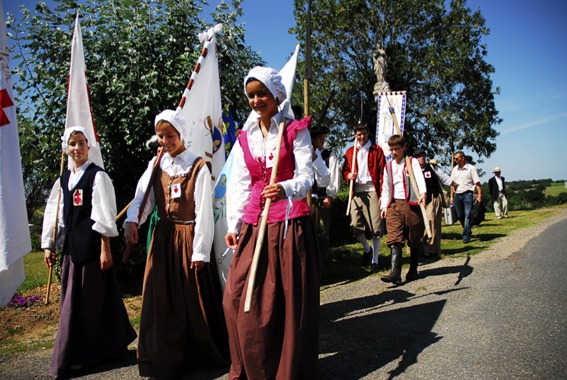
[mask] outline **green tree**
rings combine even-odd
[[[494,89],[490,76],[494,71],[494,67],[485,61],[487,51],[482,39],[489,31],[480,12],[472,12],[463,0],[455,0],[448,3],[444,0],[348,0],[318,0],[311,3],[313,76],[310,89],[312,114],[318,119],[332,93],[336,94],[329,108],[326,124],[334,133],[331,143],[340,147],[352,140],[350,127],[361,118],[372,125],[376,123],[376,104],[373,93],[375,78],[372,56],[378,44],[385,47],[388,67],[385,78],[393,91],[406,90],[408,99],[405,128],[410,148],[423,147],[446,163],[450,162],[450,154],[456,150],[472,150],[479,158],[488,157],[496,148],[494,140],[498,133],[493,128],[501,122],[494,104],[494,96],[500,89]],[[306,0],[295,0],[296,28],[291,29],[301,41],[305,41]]]
[[[133,195],[136,182],[154,153],[145,148],[145,141],[154,134],[153,119],[163,109],[176,107],[193,69],[202,47],[196,35],[212,26],[205,23],[202,12],[205,1],[193,0],[56,0],[51,8],[40,0],[32,11],[22,6],[20,22],[10,19],[8,29],[15,44],[15,61],[22,62],[14,71],[19,77],[15,84],[18,98],[23,163],[29,211],[44,205],[45,196],[59,172],[61,146],[59,138],[64,130],[71,40],[76,12],[80,12],[81,23],[92,110],[100,141],[106,169],[114,182],[119,208],[127,204]],[[223,32],[218,37],[220,51],[219,62],[224,104],[236,115],[245,115],[249,105],[234,99],[244,99],[241,82],[246,69],[262,62],[258,55],[245,44],[243,26],[237,22],[242,15],[241,0],[233,0],[231,4],[221,3],[213,14],[214,21],[223,22]]]

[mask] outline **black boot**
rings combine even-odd
[[[419,257],[419,250],[414,248],[410,248],[410,267],[408,272],[406,275],[406,282],[409,282],[415,280],[419,277],[418,269]]]
[[[370,265],[373,255],[373,251],[371,247],[370,250],[367,252],[363,252],[363,254],[361,260],[361,266],[365,266]]]
[[[402,250],[399,245],[394,244],[391,248],[391,260],[392,266],[391,270],[389,274],[381,277],[381,281],[392,283],[399,285],[402,281],[401,276],[401,270]]]

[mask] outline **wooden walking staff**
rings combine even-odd
[[[405,160],[412,188],[415,194],[419,197],[419,191],[411,163],[411,160],[406,156]],[[427,236],[430,240],[432,238],[432,234],[430,224],[427,215],[425,205],[419,204],[421,211]],[[387,94],[385,94],[389,107],[389,111],[393,119],[397,134],[401,135],[401,129],[399,123],[395,114],[395,111],[391,104]]]
[[[154,182],[158,167],[165,151],[161,146],[158,150],[158,155],[153,165],[152,172],[147,186],[144,193],[144,196],[140,205],[138,215],[138,224],[141,219],[144,211],[144,209],[148,199],[153,182]],[[127,246],[122,259],[122,263],[128,263],[129,256],[132,246],[128,241]]]
[[[258,264],[259,259],[263,244],[267,223],[268,216],[272,201],[272,198],[267,198],[265,204],[259,229],[258,236],[256,243],[249,275],[245,298],[244,312],[250,312],[253,291]],[[275,155],[269,184],[272,185],[276,183],[277,170],[278,170],[283,133],[285,129],[285,119],[283,115],[279,127]]]
[[[350,214],[351,204],[353,197],[354,188],[354,184],[355,180],[351,179],[350,181],[349,196],[346,213],[347,217]],[[355,137],[354,143],[352,161],[351,170],[351,174],[355,171],[356,167],[357,153],[357,141]]]
[[[62,190],[60,184],[58,192],[57,204],[55,216],[55,221],[52,234],[52,251],[55,252],[56,250],[56,242],[58,226],[59,213],[61,197]],[[46,293],[45,304],[49,304],[50,293],[52,278],[53,266],[52,262],[49,268],[47,287]],[[65,155],[66,155],[64,151],[62,151],[61,158],[60,169],[60,173],[59,177],[60,179],[64,171]]]

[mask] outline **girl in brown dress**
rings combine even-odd
[[[138,363],[140,376],[155,377],[163,380],[180,378],[188,369],[205,364],[221,367],[227,365],[227,340],[226,329],[220,301],[222,296],[217,271],[210,257],[213,235],[213,218],[211,176],[210,169],[202,158],[195,155],[185,147],[184,138],[187,134],[183,120],[175,111],[167,110],[158,115],[155,120],[156,132],[160,144],[165,151],[161,160],[155,167],[156,172],[140,221],[137,216],[157,157],[153,158],[138,184],[135,198],[128,211],[124,234],[126,242],[133,244],[138,242],[138,225],[143,223],[156,205],[159,219],[153,232],[145,269],[138,349]]]

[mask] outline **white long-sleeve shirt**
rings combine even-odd
[[[202,261],[209,262],[211,249],[214,235],[214,220],[213,213],[211,175],[209,170],[204,168],[198,172],[195,181],[195,189],[194,193],[195,201],[195,222],[192,261]],[[155,204],[155,196],[153,188],[151,188],[141,219],[138,220],[139,210],[147,187],[150,179],[156,157],[154,157],[149,163],[147,168],[139,180],[136,188],[135,197],[127,212],[125,223],[130,222],[143,224],[152,212]],[[171,176],[181,175],[190,172],[197,156],[187,149],[175,157],[171,157],[168,153],[164,154],[160,163],[160,168],[165,172]]]
[[[404,189],[405,183],[405,174],[404,172],[405,158],[399,163],[392,159],[392,178],[393,184],[391,183],[390,178],[387,173],[387,167],[384,168],[384,172],[382,188],[380,209],[382,210],[387,208],[390,202],[391,189],[394,188],[394,199],[400,199],[405,200],[405,193]],[[426,194],[426,185],[422,170],[416,159],[410,159],[418,189],[418,197],[422,194]],[[389,166],[390,162],[386,164]]]
[[[244,154],[238,140],[231,151],[234,161],[232,170],[227,185],[227,216],[228,232],[239,234],[242,218],[251,193],[251,177],[244,160]],[[286,197],[296,200],[304,198],[312,187],[314,179],[311,149],[311,139],[308,129],[299,130],[293,142],[293,153],[296,165],[293,178],[278,183],[284,188]],[[248,129],[248,140],[252,156],[256,158],[264,157],[269,166],[271,159],[267,156],[276,149],[278,137],[278,127],[281,115],[277,114],[273,118],[266,138],[265,139],[257,121]]]
[[[100,171],[95,174],[92,192],[92,208],[90,217],[94,222],[92,229],[104,236],[111,237],[119,236],[116,224],[116,218],[117,212],[115,194],[114,188],[112,182],[106,172]],[[55,248],[52,241],[55,222],[55,216],[57,212],[57,203],[60,187],[60,179],[58,179],[53,186],[45,208],[41,244],[42,248],[46,248],[51,249]],[[87,162],[78,168],[71,170],[68,186],[69,190],[73,189],[82,177],[86,169],[92,162],[89,159]],[[58,225],[60,232],[64,226],[63,205],[63,197],[62,193],[59,204]]]

